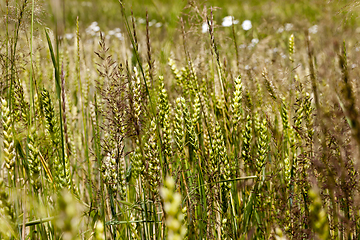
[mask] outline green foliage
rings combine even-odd
[[[0,212],[0,239],[286,239],[358,239],[360,235],[358,155],[360,148],[360,129],[358,91],[358,50],[356,21],[358,3],[345,1],[241,1],[179,1],[79,1],[54,1],[48,6],[42,1],[0,1],[0,9],[4,14],[5,30],[0,30],[0,65],[1,129]],[[41,13],[51,7],[53,18],[38,25]],[[251,20],[251,29],[243,29],[243,20]],[[226,22],[226,15],[235,15],[231,23]]]

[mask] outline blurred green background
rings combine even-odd
[[[360,4],[354,0],[248,0],[199,0],[195,1],[191,0],[178,0],[174,1],[156,0],[124,0],[123,3],[125,7],[127,16],[131,16],[131,10],[137,20],[141,19],[145,19],[147,10],[149,17],[149,21],[161,23],[162,29],[168,33],[171,33],[180,26],[179,15],[185,19],[185,24],[190,23],[202,23],[199,18],[194,21],[193,17],[198,16],[195,11],[202,12],[206,6],[208,15],[210,7],[213,7],[214,19],[218,25],[221,25],[222,19],[226,16],[233,16],[238,20],[240,24],[247,19],[252,21],[254,27],[261,26],[262,33],[267,28],[277,28],[287,23],[291,23],[297,26],[307,28],[316,24],[327,23],[334,23],[334,30],[338,29],[340,26],[343,30],[347,28],[353,29],[357,27],[359,23],[358,13]],[[122,17],[120,4],[118,0],[35,0],[36,4],[37,16],[44,25],[50,28],[54,28],[53,14],[55,10],[62,15],[64,15],[64,23],[67,32],[75,30],[77,15],[80,20],[80,29],[85,29],[93,22],[97,22],[100,28],[105,31],[119,27],[123,27],[124,20]],[[4,17],[6,14],[6,2],[9,2],[9,6],[20,6],[23,0],[0,0],[0,12]],[[11,8],[9,13],[16,12],[15,8]],[[32,0],[27,0],[29,7]],[[54,7],[53,3],[57,3],[58,7]],[[15,14],[13,18],[16,19]]]
[[[348,26],[354,26],[358,21],[357,11],[358,5],[357,1],[341,0],[271,0],[225,0],[191,1],[179,0],[175,1],[155,0],[124,0],[123,2],[127,11],[127,15],[132,10],[136,18],[145,18],[147,10],[151,20],[164,23],[168,27],[172,28],[178,26],[180,13],[189,14],[191,10],[189,3],[199,7],[200,12],[203,7],[219,7],[215,10],[214,17],[220,24],[222,18],[229,15],[233,15],[237,19],[241,21],[248,19],[256,23],[269,23],[276,22],[282,24],[289,22],[307,22],[311,25],[319,22],[330,16]],[[122,21],[119,0],[63,0],[63,5],[65,8],[66,22],[68,27],[75,26],[75,20],[78,15],[81,23],[87,25],[94,21],[98,22],[101,28],[112,28],[117,26]]]

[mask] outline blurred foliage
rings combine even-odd
[[[231,15],[244,20],[249,19],[253,22],[278,22],[282,23],[307,20],[310,24],[314,24],[324,19],[329,13],[336,19],[349,26],[354,26],[359,20],[357,16],[358,10],[358,5],[355,1],[343,0],[314,0],[306,0],[302,1],[292,0],[267,1],[261,0],[246,0],[242,1],[234,0],[223,1],[215,0],[209,0],[207,1],[193,1],[199,5],[203,5],[208,7],[213,6],[216,10],[215,20],[220,22],[223,17]],[[119,0],[108,0],[104,1],[96,0],[63,0],[63,5],[65,12],[67,27],[71,28],[75,27],[76,16],[79,16],[81,23],[87,25],[94,21],[99,22],[101,28],[112,28],[117,26],[123,21],[121,14]],[[144,18],[147,10],[150,18],[160,22],[166,23],[167,27],[174,28],[178,26],[180,13],[189,14],[190,10],[186,6],[190,1],[141,0],[123,1],[129,16],[131,10],[135,17]]]

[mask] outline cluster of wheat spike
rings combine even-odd
[[[134,19],[120,1],[127,37],[124,41],[107,41],[101,32],[96,40],[83,37],[77,19],[76,38],[70,42],[62,38],[62,23],[55,17],[56,31],[52,32],[48,29],[38,35],[33,32],[37,6],[33,1],[22,0],[16,8],[6,1],[4,19],[6,30],[0,41],[1,109],[0,234],[1,239],[209,239],[357,239],[360,235],[359,173],[360,119],[358,115],[358,83],[353,80],[346,49],[348,43],[334,44],[333,50],[336,54],[330,63],[327,55],[318,54],[309,33],[288,34],[285,41],[278,39],[273,40],[284,44],[283,55],[270,55],[264,50],[240,50],[234,26],[226,39],[217,33],[213,9],[203,9],[191,1],[190,8],[194,17],[185,20],[180,15],[179,44],[172,45],[168,56],[153,53],[161,47],[151,36],[148,15],[146,19],[146,28],[139,30]],[[200,35],[192,30],[195,23],[208,23],[208,33]],[[31,29],[30,38],[22,30],[23,25]],[[25,51],[30,43],[29,54]],[[322,73],[324,67],[329,74]]]

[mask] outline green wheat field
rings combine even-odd
[[[52,239],[75,240],[135,239],[152,240],[214,239],[234,240],[360,239],[360,17],[360,2],[353,0],[282,0],[274,1],[256,0],[230,1],[158,0],[0,0],[0,239]]]

